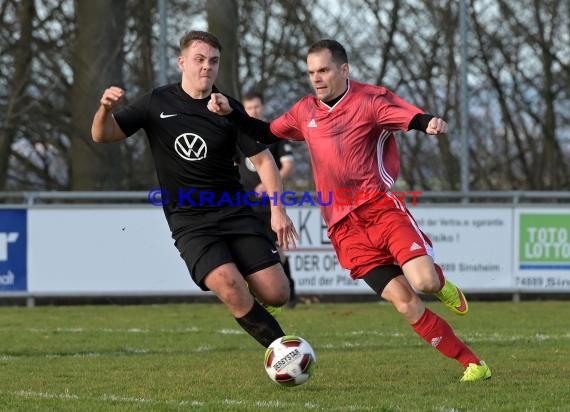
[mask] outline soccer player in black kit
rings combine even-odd
[[[263,194],[266,191],[253,164],[238,150],[238,155],[235,160],[239,168],[240,180],[244,187],[248,192],[253,191],[255,194],[250,197],[254,204],[253,209],[264,223],[269,236],[277,242],[276,234],[272,231],[270,219],[271,215],[269,202],[263,200]],[[274,159],[279,170],[280,176],[284,183],[288,177],[292,174],[294,167],[294,159],[291,143],[285,140],[281,140],[267,146]],[[264,120],[265,104],[263,94],[258,91],[251,91],[242,96],[242,103],[246,112],[249,116]],[[288,258],[277,244],[277,249],[279,253],[284,270],[289,282],[290,288],[290,298],[288,304],[289,307],[295,307],[297,300],[295,292],[295,283],[292,277]],[[271,313],[275,315],[282,309],[270,306],[265,308]]]
[[[277,321],[253,297],[270,306],[283,306],[289,299],[289,285],[273,241],[267,235],[262,223],[239,194],[245,191],[240,183],[237,168],[233,163],[237,146],[254,164],[267,191],[281,193],[283,189],[276,164],[266,147],[243,135],[227,120],[209,111],[207,105],[212,91],[217,92],[214,83],[219,70],[221,47],[219,40],[209,32],[189,31],[181,37],[178,66],[182,74],[181,82],[157,88],[120,110],[113,112],[125,94],[121,88],[112,86],[104,91],[92,125],[92,137],[95,142],[113,142],[127,138],[141,128],[145,130],[153,156],[159,182],[170,198],[163,208],[176,245],[195,283],[203,290],[211,290],[226,305],[241,327],[266,348],[274,340],[285,335]],[[281,202],[271,202],[271,222],[279,243],[284,249],[295,246],[297,233]],[[236,110],[244,110],[237,100],[229,98]]]

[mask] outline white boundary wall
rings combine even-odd
[[[124,296],[203,294],[192,282],[171,238],[162,210],[151,206],[41,206],[28,209],[0,209],[0,295],[61,296],[119,295]],[[433,239],[437,262],[442,265],[447,276],[469,292],[488,293],[549,292],[570,292],[570,211],[567,206],[555,207],[494,206],[472,205],[440,205],[410,207],[420,227]],[[291,207],[287,209],[301,236],[297,250],[288,253],[299,294],[322,294],[371,293],[364,283],[351,281],[347,272],[340,268],[317,207]]]

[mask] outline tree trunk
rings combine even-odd
[[[240,99],[240,93],[238,87],[238,49],[239,45],[238,36],[238,6],[236,0],[208,0],[207,5],[208,23],[209,31],[218,37],[222,45],[221,64],[216,86],[223,92],[231,96]]]
[[[133,66],[133,79],[137,88],[142,94],[150,91],[156,86],[153,55],[153,24],[158,14],[156,0],[139,0],[128,5],[128,11],[140,33],[133,52],[137,54],[136,61],[141,63]],[[155,168],[148,140],[143,132],[140,136],[133,137],[137,140],[133,144],[141,153],[136,156],[131,156],[128,160],[129,165],[126,170],[127,188],[133,190],[147,190],[158,185],[155,172]]]
[[[125,144],[97,145],[91,139],[90,128],[93,116],[99,105],[100,98],[105,88],[111,85],[122,85],[123,41],[125,26],[125,0],[77,0],[76,5],[77,31],[73,50],[72,63],[74,74],[74,81],[71,93],[71,112],[72,124],[71,149],[71,190],[115,190],[123,188],[124,170],[121,153]]]
[[[4,119],[0,124],[0,190],[4,190],[8,187],[6,186],[11,152],[11,147],[18,128],[18,113],[24,105],[25,94],[23,93],[29,81],[31,71],[32,49],[32,39],[33,21],[35,14],[34,0],[22,0],[19,5],[17,12],[17,19],[21,26],[20,37],[14,49],[14,75],[8,85],[9,89],[8,94],[7,105],[2,114]]]

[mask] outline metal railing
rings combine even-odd
[[[23,205],[30,206],[44,204],[89,203],[121,203],[148,204],[148,192],[144,191],[14,191],[12,192],[0,192],[0,205]],[[443,202],[456,203],[479,203],[483,202],[519,204],[524,203],[533,203],[570,204],[570,191],[471,191],[467,192],[455,191],[416,191],[419,204],[439,203]]]

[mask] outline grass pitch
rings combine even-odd
[[[463,369],[455,361],[445,358],[418,337],[399,315],[388,304],[370,303],[299,305],[294,309],[285,309],[278,319],[287,333],[305,337],[316,351],[318,368],[308,384],[292,388],[281,387],[271,382],[263,369],[264,349],[241,330],[222,304],[177,304],[134,306],[0,307],[0,411],[9,411],[300,411],[570,411],[570,301],[542,302],[502,303],[472,302],[468,317],[457,317],[437,302],[427,305],[449,321],[459,335],[491,366],[494,375],[490,381],[467,384],[458,383]]]

